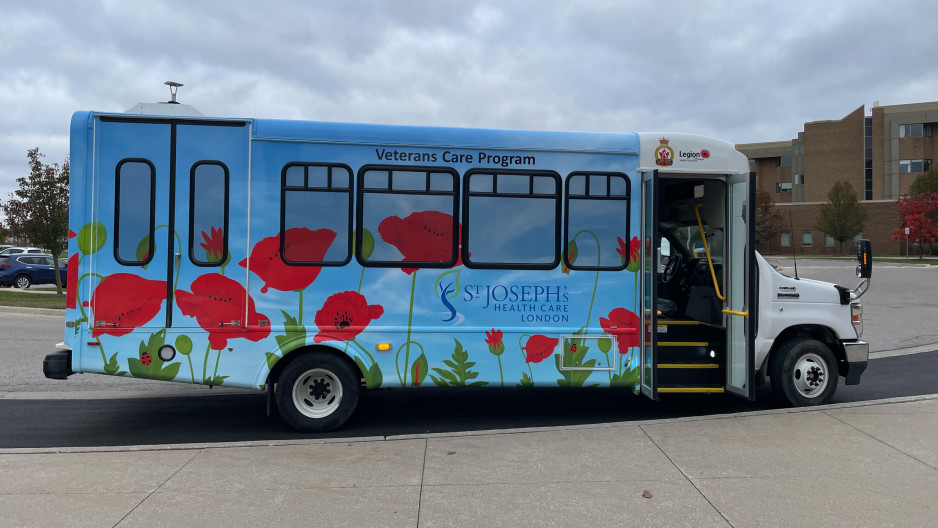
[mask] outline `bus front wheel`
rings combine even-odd
[[[835,357],[829,348],[823,343],[814,339],[800,338],[786,342],[774,355],[770,371],[771,384],[774,392],[778,398],[794,406],[811,406],[827,403],[832,397],[837,388],[838,374]]]
[[[275,396],[280,414],[289,425],[298,430],[305,432],[324,432],[339,428],[348,420],[357,406],[360,388],[360,377],[355,374],[349,365],[337,356],[321,352],[312,352],[296,358],[285,367],[277,383]]]

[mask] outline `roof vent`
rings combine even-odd
[[[203,114],[189,104],[182,104],[177,101],[177,90],[184,84],[172,81],[167,81],[163,83],[170,87],[171,100],[166,102],[150,103],[139,103],[124,113],[131,114],[156,115],[190,116],[201,116]]]

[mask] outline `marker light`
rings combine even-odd
[[[391,350],[391,344],[389,343],[377,343],[375,347],[376,351],[381,352],[386,352]]]

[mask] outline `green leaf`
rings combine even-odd
[[[288,348],[291,342],[296,342],[305,344],[306,336],[306,330],[304,326],[299,325],[297,319],[293,317],[285,311],[281,310],[283,316],[285,321],[284,326],[285,330],[284,334],[275,336],[276,342],[283,352]]]
[[[80,252],[85,255],[93,254],[101,249],[107,241],[107,231],[104,225],[99,222],[90,222],[81,228],[77,236],[77,242]]]
[[[275,364],[281,359],[281,356],[270,352],[265,353],[267,361],[268,369],[271,370],[273,369]]]
[[[523,373],[522,377],[519,383],[519,386],[524,387],[533,387],[534,385],[533,379],[527,374],[529,373]]]
[[[439,378],[430,376],[437,385],[444,386],[448,385],[455,386],[467,386],[467,381],[477,378],[479,373],[469,370],[477,363],[468,361],[469,355],[458,340],[454,339],[455,344],[452,356],[452,360],[444,360],[442,363],[450,369],[434,368],[433,371],[439,375]],[[470,385],[475,386],[484,385],[489,382],[479,381]]]
[[[136,248],[135,255],[137,261],[144,261],[149,258],[150,242],[149,236],[145,235],[138,244]]]
[[[223,384],[224,380],[230,376],[216,376],[218,375],[212,377],[204,379],[203,382],[205,385],[214,386],[219,386]],[[178,367],[179,365],[177,362],[176,366]]]
[[[355,356],[354,360],[360,369],[365,380],[366,386],[367,388],[372,389],[379,388],[383,381],[383,375],[377,363],[373,363],[370,367],[366,367],[362,359]]]
[[[365,260],[369,259],[373,253],[375,246],[375,240],[372,234],[366,229],[362,229],[362,258]]]
[[[424,381],[428,374],[428,362],[425,354],[422,353],[413,363],[410,369],[410,374],[413,381],[413,386],[419,386]]]
[[[110,357],[108,361],[104,366],[104,373],[111,375],[115,375],[119,369],[119,365],[117,359],[117,352]]]

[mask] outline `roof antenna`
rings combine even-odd
[[[171,96],[171,100],[166,103],[169,104],[179,104],[176,99],[177,92],[178,88],[184,86],[182,83],[178,83],[173,81],[165,81],[164,84],[170,87]]]
[[[791,209],[789,209],[790,223],[790,228],[791,232],[790,239],[791,244],[794,267],[795,280],[800,280],[798,276],[797,265],[797,260],[794,245],[793,235],[794,235],[792,215]]]

